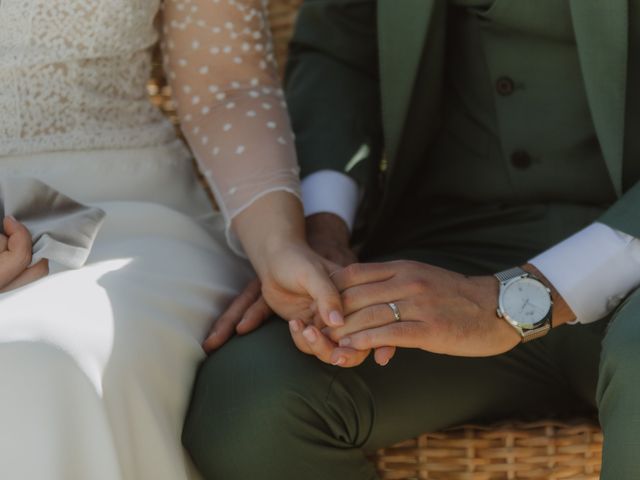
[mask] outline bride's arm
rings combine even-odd
[[[282,91],[280,87],[266,15],[266,0],[164,0],[163,44],[166,71],[173,90],[182,129],[197,160],[220,205],[226,221],[229,244],[238,252],[245,251],[263,282],[263,291],[271,306],[282,316],[308,319],[313,313],[313,300],[317,301],[321,316],[328,324],[330,318],[341,320],[339,296],[327,276],[328,264],[306,247],[303,214],[300,200],[298,171],[292,133]]]

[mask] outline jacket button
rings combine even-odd
[[[496,90],[499,95],[504,96],[509,96],[513,93],[515,88],[514,81],[508,77],[504,76],[499,78],[496,82]]]
[[[511,158],[511,162],[514,167],[518,169],[526,169],[530,167],[532,163],[532,159],[530,155],[525,151],[519,150],[512,153]]]

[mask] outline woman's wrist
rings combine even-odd
[[[287,248],[306,246],[304,215],[302,205],[298,197],[285,191],[277,191],[264,196],[237,216],[233,221],[233,227],[257,273],[260,277],[267,267],[268,259],[275,253]]]

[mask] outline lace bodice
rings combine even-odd
[[[67,150],[130,148],[161,145],[176,140],[173,128],[147,99],[146,84],[150,74],[151,50],[161,34],[167,74],[173,89],[183,130],[203,172],[214,190],[229,225],[233,217],[266,193],[283,189],[299,196],[299,185],[292,136],[282,92],[279,84],[266,12],[267,0],[164,0],[33,0],[0,0],[0,156]]]
[[[153,25],[161,0],[0,0],[0,155],[15,155],[51,151],[122,147],[141,147],[160,144],[175,138],[171,126],[147,100],[146,86],[150,70],[149,47],[155,43],[158,35]]]

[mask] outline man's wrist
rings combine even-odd
[[[552,312],[552,327],[556,327],[560,325],[574,321],[576,316],[567,303],[554,286],[538,268],[531,264],[528,263],[520,267],[524,270],[534,276],[550,289],[553,303]]]
[[[346,222],[339,216],[335,214],[326,212],[322,212],[311,215],[306,218],[306,233],[308,238],[315,237],[319,237],[330,238],[332,242],[347,246],[350,244],[350,231]]]

